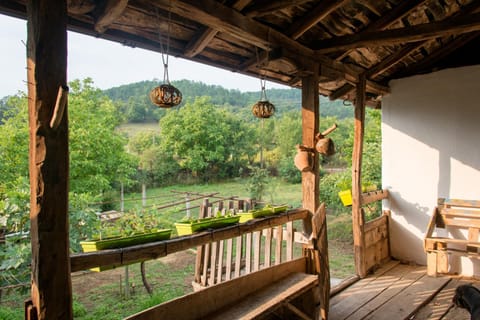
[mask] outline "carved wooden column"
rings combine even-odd
[[[365,118],[365,97],[366,79],[364,75],[360,75],[356,90],[354,129],[354,141],[352,159],[352,209],[353,231],[354,243],[355,265],[356,273],[362,278],[366,276],[365,259],[365,247],[364,224],[365,224],[363,211],[361,207],[361,194],[362,190],[361,181],[361,173]]]
[[[27,55],[30,138],[30,156],[29,165],[31,192],[31,207],[30,211],[32,255],[32,275],[31,302],[26,305],[26,317],[30,319],[72,319],[72,300],[69,251],[68,196],[69,157],[68,150],[67,94],[68,90],[66,86],[67,55],[67,4],[65,0],[27,0],[28,35]]]

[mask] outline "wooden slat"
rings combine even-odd
[[[241,270],[242,253],[243,245],[243,238],[244,237],[240,236],[236,238],[236,247],[235,264],[234,277],[237,278],[240,276]]]
[[[410,284],[400,282],[393,288],[389,288],[388,290],[396,293],[392,294],[390,299],[386,299],[385,292],[383,293],[381,298],[371,302],[368,306],[364,306],[361,310],[362,311],[374,310],[374,312],[369,314],[365,319],[409,319],[423,304],[427,302],[451,280],[447,277],[436,278],[428,276],[424,274],[421,278]],[[349,320],[358,319],[362,319],[362,313],[357,313],[352,317],[348,318]],[[406,276],[406,278],[415,278]],[[412,275],[416,275],[415,271]],[[422,296],[422,300],[418,298]]]
[[[269,229],[264,230],[265,234],[265,242],[264,259],[264,263],[265,267],[270,267],[271,263],[271,255],[272,237],[273,229],[271,228],[267,228]]]
[[[288,261],[293,259],[293,222],[288,222],[286,225],[286,238],[285,236],[286,244],[286,260]]]
[[[374,202],[384,199],[388,198],[388,196],[389,194],[387,189],[382,189],[384,190],[379,190],[366,193],[362,193],[361,198],[361,204],[364,205]]]
[[[303,219],[309,216],[308,210],[300,209],[288,211],[279,215],[265,218],[252,220],[251,222],[215,230],[201,232],[190,236],[179,237],[164,241],[156,242],[119,249],[105,250],[94,252],[71,255],[70,260],[72,272],[79,271],[95,267],[113,265],[117,266],[131,264],[129,263],[159,258],[172,253],[185,250],[215,241],[223,240],[236,237],[245,233],[257,231],[283,224],[292,221]]]
[[[343,292],[340,293],[331,299],[329,314],[331,319],[346,319],[350,316],[359,311],[365,304],[374,299],[391,286],[396,284],[401,279],[410,273],[412,269],[407,266],[391,263],[387,265],[373,276],[365,278],[357,282]],[[421,274],[416,276],[421,277]]]
[[[232,270],[233,258],[232,260],[233,254],[233,239],[227,239],[226,242],[226,267],[226,271],[225,280],[227,281],[231,279]]]
[[[480,221],[480,208],[477,208],[477,210],[468,209],[448,208],[443,208],[440,212],[441,215],[445,217],[454,218],[456,217],[461,218],[466,218],[479,219]]]
[[[245,235],[245,261],[246,265],[245,266],[245,273],[250,273],[252,269],[252,233],[249,233]]]
[[[254,294],[247,297],[234,305],[223,312],[215,312],[208,318],[214,320],[235,319],[255,319],[277,308],[282,306],[282,302],[293,298],[316,285],[318,278],[314,275],[310,275],[303,273],[294,273],[286,277],[259,291]]]
[[[217,273],[217,278],[216,283],[220,283],[222,280],[223,273],[224,267],[223,269],[224,255],[224,240],[222,240],[218,242],[218,254]]]
[[[253,271],[258,271],[260,268],[260,262],[261,242],[261,231],[257,231],[253,233]]]
[[[282,254],[283,230],[283,226],[277,226],[276,229],[277,238],[276,236],[275,255],[275,265],[277,265],[281,263],[282,261]]]
[[[126,320],[176,319],[185,319],[183,320],[209,318],[210,314],[246,297],[273,283],[280,280],[290,274],[305,271],[305,258],[300,258],[274,267],[266,268],[254,273],[239,277],[230,281],[221,283],[215,286],[206,288],[200,291],[186,295],[143,311],[139,313],[126,318]]]
[[[471,200],[459,199],[441,198],[443,199],[439,199],[439,203],[443,204],[444,206],[451,207],[465,207],[476,208],[480,208],[480,200]]]
[[[210,261],[210,272],[209,276],[208,281],[207,280],[208,285],[213,285],[216,283],[215,279],[216,275],[216,271],[218,255],[218,242],[214,242],[211,244]]]

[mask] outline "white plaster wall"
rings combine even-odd
[[[390,81],[391,94],[383,98],[382,106],[382,165],[383,187],[390,189],[390,199],[384,202],[384,206],[392,210],[391,237],[392,255],[398,259],[426,264],[426,256],[423,250],[423,238],[429,219],[439,197],[467,199],[480,199],[480,66],[468,67],[444,70],[430,74]],[[455,271],[468,275],[480,274],[480,262],[463,261]]]

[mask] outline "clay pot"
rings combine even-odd
[[[318,140],[315,146],[315,149],[321,154],[328,156],[335,154],[335,149],[334,144],[332,139],[328,138],[322,138]]]
[[[304,172],[313,170],[312,169],[312,155],[310,151],[306,150],[300,146],[296,146],[298,150],[296,155],[294,158],[294,163],[297,168],[301,171]]]

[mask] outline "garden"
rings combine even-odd
[[[276,116],[265,121],[246,117],[243,111],[235,112],[240,106],[214,104],[215,97],[193,97],[178,109],[158,114],[158,125],[128,122],[119,110],[143,105],[138,103],[113,100],[87,80],[72,82],[69,104],[70,132],[70,247],[72,253],[82,252],[82,244],[89,240],[131,236],[138,241],[138,235],[155,231],[163,238],[167,229],[170,237],[179,236],[175,224],[198,216],[200,203],[205,198],[255,199],[261,209],[268,204],[275,207],[286,205],[290,208],[301,207],[301,176],[293,161],[296,150],[294,146],[301,141],[301,119],[298,105],[290,107],[286,105]],[[23,319],[23,302],[29,295],[30,259],[29,230],[28,128],[26,95],[21,94],[0,100],[0,268],[0,319]],[[74,317],[78,319],[117,319],[191,291],[194,272],[195,253],[193,249],[159,259],[98,272],[88,270],[72,274]],[[321,158],[320,197],[327,205],[331,277],[342,279],[354,273],[350,208],[342,205],[337,192],[350,189],[353,122],[350,116],[335,117],[322,117],[321,126],[326,129],[336,122],[338,128],[331,135],[336,151],[336,155]],[[367,114],[367,129],[365,135],[363,174],[366,184],[380,186],[380,147],[378,139],[380,128],[380,114],[371,109]],[[369,218],[378,215],[379,208],[368,208]],[[110,212],[122,214],[111,219],[101,219]]]

